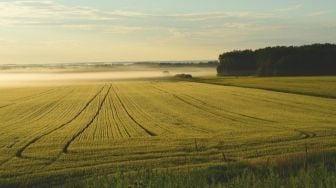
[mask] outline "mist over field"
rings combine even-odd
[[[171,77],[177,74],[190,74],[194,76],[212,76],[216,74],[214,68],[173,68],[156,68],[141,66],[143,67],[132,67],[112,69],[105,70],[103,71],[99,69],[48,69],[44,68],[34,69],[16,69],[6,70],[0,71],[0,86],[13,87],[28,85],[41,84],[55,84],[59,83],[66,84],[66,81],[72,81],[71,83],[83,81],[97,81],[120,80],[138,79],[147,78],[152,78]]]

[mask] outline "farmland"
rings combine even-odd
[[[336,107],[335,92],[332,88],[324,92],[315,86],[330,88],[323,82],[315,82],[311,86],[307,84],[310,78],[292,85],[286,80],[281,85],[270,82],[260,85],[260,80],[249,78],[247,86],[233,79],[228,81],[237,83],[232,86],[221,84],[227,80],[213,78],[200,82],[152,79],[139,81],[134,80],[124,81],[104,81],[61,85],[0,88],[0,185],[45,183],[58,184],[70,179],[84,179],[93,175],[112,174],[121,171],[134,171],[144,168],[152,169],[179,168],[187,169],[243,161],[255,162],[275,159],[307,152],[336,151]],[[280,86],[282,90],[291,92],[278,92]],[[258,89],[262,86],[269,88]]]
[[[235,86],[249,88],[263,89],[273,91],[283,92],[297,94],[307,95],[321,97],[332,98],[336,98],[336,76],[323,76],[315,77],[317,76],[295,77],[255,77],[251,76],[235,77],[232,76],[222,77],[207,76],[200,79],[193,80],[203,83],[208,83],[220,85],[231,86]]]

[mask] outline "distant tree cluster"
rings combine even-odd
[[[209,61],[207,62],[158,62],[160,63],[152,62],[138,62],[134,64],[136,65],[145,65],[150,66],[167,67],[217,67],[219,63],[218,61]]]
[[[312,45],[308,45],[296,47],[292,46],[288,47],[281,46],[275,47],[271,47],[255,50],[234,51],[223,54],[219,56],[220,63],[217,67],[218,74],[223,75],[248,75],[271,76],[288,76],[318,75],[336,75],[336,44],[314,44]]]
[[[193,77],[191,74],[187,74],[181,73],[183,74],[177,74],[173,77],[177,78],[190,79],[194,78]]]

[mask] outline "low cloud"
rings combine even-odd
[[[298,10],[302,8],[304,6],[301,4],[297,4],[289,7],[279,9],[276,11],[283,12],[289,12]]]
[[[272,16],[271,14],[267,13],[246,12],[245,12],[205,12],[201,13],[194,13],[182,14],[168,15],[169,17],[173,17],[189,21],[201,21],[212,20],[228,18],[234,18],[247,19],[245,18],[254,19],[259,19],[268,18]]]
[[[101,10],[88,7],[80,6],[67,6],[51,1],[0,1],[0,25],[6,25],[10,26],[17,25],[72,25],[76,24],[83,25],[83,22],[96,22],[98,23],[111,21],[119,19],[126,17],[143,17],[148,15],[141,12],[132,11],[116,10],[107,12]]]
[[[314,17],[315,16],[323,16],[330,13],[330,11],[326,10],[323,10],[314,12],[308,14],[308,16]]]
[[[106,28],[105,31],[106,33],[119,34],[127,34],[131,33],[136,32],[147,30],[150,28],[146,28],[137,26],[125,26],[119,25],[121,26],[111,26]]]

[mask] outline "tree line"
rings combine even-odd
[[[285,47],[287,46],[270,47],[254,50],[250,50],[234,51],[221,54],[219,58],[220,63],[217,67],[217,71],[219,75],[248,75],[271,76],[293,76],[316,75],[336,75],[336,44],[312,44],[314,45],[294,46]]]
[[[136,65],[145,65],[149,66],[166,67],[217,67],[219,63],[218,61],[208,61],[206,62],[158,62],[138,62],[133,64]]]

